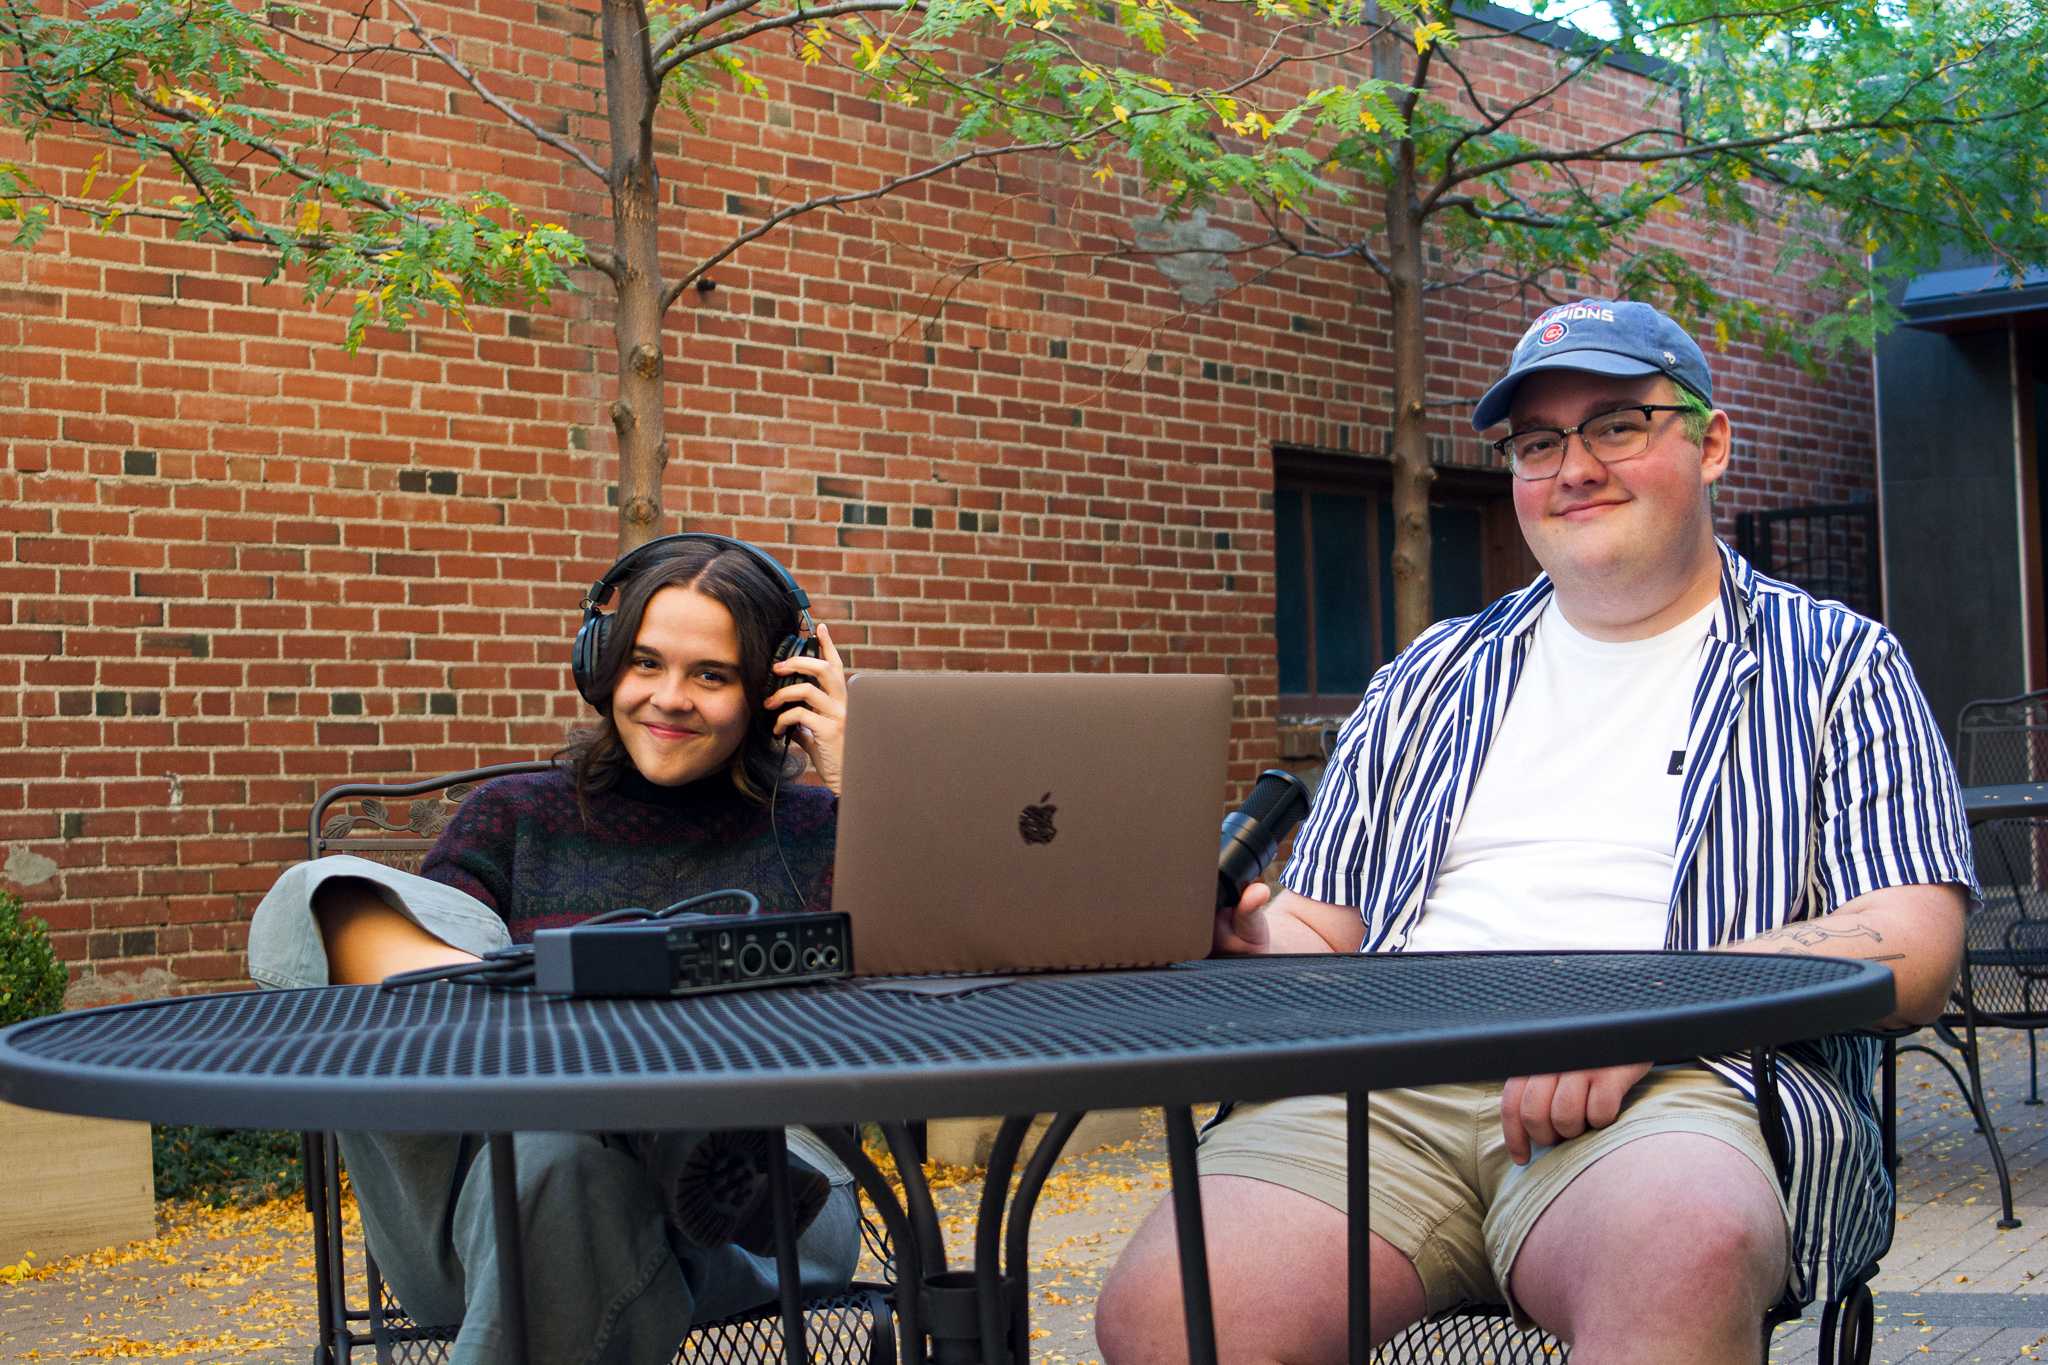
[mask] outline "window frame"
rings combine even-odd
[[[1290,552],[1277,535],[1277,499],[1284,490],[1304,493],[1300,544],[1292,548],[1301,555],[1305,594],[1305,670],[1310,692],[1278,692],[1278,613],[1275,606],[1276,709],[1279,718],[1344,717],[1357,708],[1362,692],[1330,693],[1316,691],[1316,634],[1313,511],[1310,493],[1327,493],[1366,498],[1373,506],[1391,499],[1393,466],[1387,459],[1291,446],[1274,447],[1275,540],[1275,593],[1278,589],[1280,555]],[[1512,476],[1505,470],[1436,466],[1430,506],[1468,509],[1480,513],[1481,599],[1489,603],[1531,580],[1538,569],[1520,533],[1512,503]],[[1368,676],[1387,661],[1378,657],[1385,613],[1392,610],[1390,595],[1379,574],[1379,517],[1367,516],[1364,539],[1369,568],[1366,620],[1371,642]]]

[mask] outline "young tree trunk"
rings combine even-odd
[[[1423,221],[1416,198],[1413,143],[1403,143],[1385,205],[1389,247],[1388,274],[1393,352],[1392,507],[1394,528],[1392,562],[1396,649],[1407,646],[1431,621],[1430,530],[1430,487],[1434,479],[1426,428],[1426,341],[1424,309]]]
[[[658,243],[659,177],[653,150],[653,120],[659,96],[648,36],[648,23],[643,0],[603,0],[602,33],[610,148],[609,176],[613,215],[618,391],[609,411],[618,441],[619,549],[622,553],[661,534],[663,470],[667,462],[663,374],[662,305],[665,289]]]

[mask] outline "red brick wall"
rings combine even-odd
[[[549,752],[579,715],[564,667],[579,594],[611,558],[608,287],[597,276],[538,316],[478,311],[472,333],[439,321],[341,353],[339,310],[314,311],[243,251],[178,242],[148,222],[101,234],[72,220],[32,254],[0,253],[0,749],[19,780],[0,787],[0,876],[47,919],[75,972],[169,970],[188,984],[238,981],[247,914],[280,866],[302,854],[304,813],[317,789],[346,778],[397,778]],[[1275,444],[1377,450],[1386,420],[1390,357],[1377,281],[1356,266],[1297,263],[1207,309],[1186,310],[1153,263],[1054,255],[959,282],[941,267],[990,250],[1054,254],[1128,235],[1141,203],[1094,186],[1076,165],[1050,160],[961,173],[854,211],[801,219],[726,262],[670,313],[670,523],[747,535],[785,557],[859,667],[1227,672],[1240,686],[1230,774],[1240,785],[1275,754],[1270,459]],[[774,56],[758,63],[772,98],[723,97],[705,135],[669,118],[672,259],[693,259],[761,205],[823,183],[862,189],[934,148],[927,119],[857,98],[849,83]],[[428,191],[490,182],[532,210],[602,236],[602,204],[590,185],[429,66],[315,66],[286,92],[299,110],[365,101],[400,185]],[[1737,347],[1714,363],[1742,452],[1723,511],[1845,497],[1871,489],[1869,389],[1860,360],[1817,383]],[[464,59],[523,107],[583,136],[601,136],[590,16],[519,0],[421,9],[460,28]],[[1446,396],[1477,395],[1534,309],[1521,302],[1453,293],[1430,327],[1433,382]],[[1748,295],[1810,308],[1766,236],[1701,235],[1677,220],[1659,228]],[[1571,103],[1569,118],[1594,128],[1645,97],[1641,79],[1613,73]],[[1502,90],[1552,53],[1492,44],[1471,63]],[[93,150],[51,137],[0,154],[67,169],[76,190]],[[1440,435],[1469,452],[1462,415],[1446,410]],[[1277,256],[1235,263],[1240,281]]]

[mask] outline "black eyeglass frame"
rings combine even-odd
[[[1570,438],[1578,434],[1582,446],[1595,459],[1604,465],[1636,458],[1648,448],[1647,431],[1643,449],[1611,461],[1601,457],[1586,440],[1583,433],[1585,427],[1622,413],[1641,412],[1647,421],[1652,414],[1663,412],[1686,412],[1694,410],[1689,404],[1628,404],[1600,412],[1571,427],[1563,428],[1540,426],[1512,432],[1489,445],[1507,463],[1513,476],[1524,482],[1540,482],[1556,478],[1562,469],[1563,457]],[[1534,476],[1522,474],[1518,461],[1510,447],[1511,443],[1534,432],[1550,432],[1558,435],[1561,451],[1557,469],[1546,475]]]

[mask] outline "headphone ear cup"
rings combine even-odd
[[[611,624],[609,616],[592,610],[580,627],[572,648],[572,677],[581,696],[594,707],[603,709],[607,699],[598,676],[598,663],[602,656]]]
[[[815,636],[791,634],[783,637],[776,646],[772,655],[772,662],[777,663],[793,657],[822,658],[821,646]],[[765,707],[766,712],[771,718],[787,707]],[[771,690],[785,684],[771,675]]]

